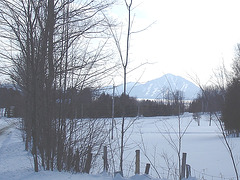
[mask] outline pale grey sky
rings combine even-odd
[[[142,29],[155,22],[151,27],[141,33],[133,34],[131,38],[130,61],[129,70],[145,62],[150,63],[132,72],[128,76],[128,81],[136,81],[141,77],[140,82],[144,82],[161,76],[165,73],[170,73],[182,76],[189,79],[188,74],[193,76],[197,75],[203,84],[207,82],[211,77],[213,70],[219,67],[224,60],[226,67],[230,67],[234,54],[235,45],[240,42],[240,0],[133,0],[133,7],[137,7],[133,11],[134,18],[133,27],[133,31]],[[124,4],[113,8],[113,15],[125,23],[128,16]],[[127,27],[122,27],[123,32]],[[124,34],[121,36],[124,38]],[[144,74],[142,75],[143,70]]]

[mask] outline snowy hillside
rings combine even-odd
[[[168,92],[175,92],[176,90],[184,92],[183,93],[184,99],[187,100],[191,100],[197,97],[197,95],[200,91],[200,88],[193,83],[179,76],[176,76],[172,74],[167,74],[161,77],[147,82],[143,84],[137,83],[132,82],[127,84],[127,92],[130,96],[135,97],[141,99],[165,99]],[[116,92],[120,95],[123,91],[123,85],[121,85],[116,88]],[[112,87],[108,87],[106,92],[111,95],[113,91],[108,89]]]

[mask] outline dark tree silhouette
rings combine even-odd
[[[233,133],[235,133],[238,135],[239,135],[240,129],[240,110],[239,112],[240,106],[240,79],[238,78],[234,78],[231,83],[231,84],[228,85],[225,97],[225,102],[224,107],[222,113],[222,119],[224,123],[225,129]]]

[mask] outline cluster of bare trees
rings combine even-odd
[[[104,24],[104,17],[101,13],[112,4],[112,1],[102,0],[97,1],[89,0],[76,1],[70,0],[1,0],[0,5],[0,36],[1,46],[0,53],[2,62],[7,66],[5,73],[10,74],[12,79],[16,82],[21,89],[25,100],[24,109],[24,129],[26,133],[25,140],[25,148],[33,153],[34,161],[35,172],[39,170],[39,163],[46,170],[57,168],[60,171],[64,169],[69,170],[82,171],[85,169],[78,167],[87,161],[87,154],[90,154],[99,143],[95,143],[97,135],[99,142],[104,140],[105,136],[101,136],[100,132],[95,132],[93,122],[79,122],[73,119],[67,119],[66,105],[74,107],[76,102],[73,96],[66,96],[66,92],[68,88],[74,88],[80,91],[85,87],[91,85],[98,80],[106,76],[113,68],[105,65],[105,60],[110,59],[110,53],[104,50],[108,39],[97,39],[104,31],[108,26]],[[72,162],[74,156],[80,157],[84,159]],[[101,124],[95,126],[101,126],[105,123]],[[85,144],[78,143],[83,141]]]
[[[64,170],[70,170],[78,172],[89,172],[89,162],[94,158],[92,152],[98,152],[106,138],[106,121],[94,121],[76,120],[74,115],[77,103],[76,94],[88,87],[96,86],[103,78],[108,76],[114,70],[115,64],[110,62],[112,51],[106,49],[109,37],[113,38],[119,55],[121,65],[123,69],[124,92],[122,96],[126,99],[127,67],[129,63],[129,52],[131,31],[133,22],[131,13],[134,8],[132,0],[124,1],[128,12],[127,23],[127,32],[125,44],[125,50],[122,50],[120,40],[110,20],[107,16],[105,11],[114,3],[114,0],[41,0],[37,1],[33,0],[1,0],[0,5],[0,39],[1,43],[0,52],[0,57],[6,68],[3,72],[11,76],[12,80],[20,87],[24,100],[24,107],[23,128],[25,132],[24,140],[26,150],[30,150],[33,156],[34,162],[34,168],[37,173],[40,166],[47,170],[53,169]],[[123,100],[122,105],[122,118],[120,134],[121,134],[119,146],[120,152],[119,170],[123,172],[123,162],[125,133],[128,128],[125,124],[126,108],[126,100]],[[69,116],[69,108],[73,115]]]

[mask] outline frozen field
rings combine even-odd
[[[145,163],[151,163],[150,176],[155,178],[162,179],[166,178],[171,179],[175,179],[175,173],[177,170],[177,153],[173,146],[178,145],[179,125],[179,119],[175,116],[169,116],[167,117],[144,117],[137,119],[134,123],[128,130],[125,137],[128,139],[126,143],[124,158],[124,174],[128,180],[136,179],[141,180],[151,178],[144,176],[133,176],[134,172],[135,156],[135,150],[140,149],[141,163],[141,173],[144,173]],[[220,131],[214,122],[209,126],[209,115],[202,115],[200,121],[200,127],[198,123],[192,120],[192,114],[187,113],[180,117],[180,126],[181,134],[186,131],[182,138],[181,152],[187,153],[187,163],[192,167],[192,176],[201,179],[213,180],[222,179],[235,179],[231,160],[227,150],[224,145]],[[56,179],[60,180],[65,179],[95,180],[114,179],[104,175],[87,175],[42,171],[38,173],[33,173],[33,163],[31,155],[24,151],[24,143],[22,142],[21,133],[16,128],[17,119],[0,119],[0,129],[6,127],[0,134],[0,179]],[[230,138],[232,148],[234,152],[237,163],[240,162],[240,138]],[[116,131],[114,131],[114,138],[116,138]],[[116,122],[120,122],[120,119],[116,119]],[[117,177],[116,180],[121,178]]]
[[[201,116],[199,127],[197,122],[192,119],[192,114],[185,113],[184,115],[180,116],[180,127],[181,135],[185,130],[185,133],[182,137],[181,152],[187,153],[187,163],[192,167],[192,176],[196,177],[199,179],[234,179],[234,172],[232,162],[229,154],[223,142],[223,138],[219,129],[217,121],[211,123],[209,127],[209,115],[206,114]],[[161,177],[168,177],[174,173],[173,168],[175,164],[176,170],[178,161],[177,154],[175,147],[176,145],[178,148],[179,132],[179,119],[175,116],[170,116],[166,117],[161,117],[141,118],[135,123],[129,143],[136,147],[136,143],[140,147],[143,165],[151,160],[152,164],[154,164],[158,172]],[[229,141],[234,152],[235,158],[238,164],[240,161],[240,138],[229,138]],[[151,174],[153,177],[157,177],[157,172],[151,167]],[[144,155],[145,153],[148,158],[147,159]],[[142,170],[144,173],[144,166]],[[168,169],[172,166],[171,170]]]

